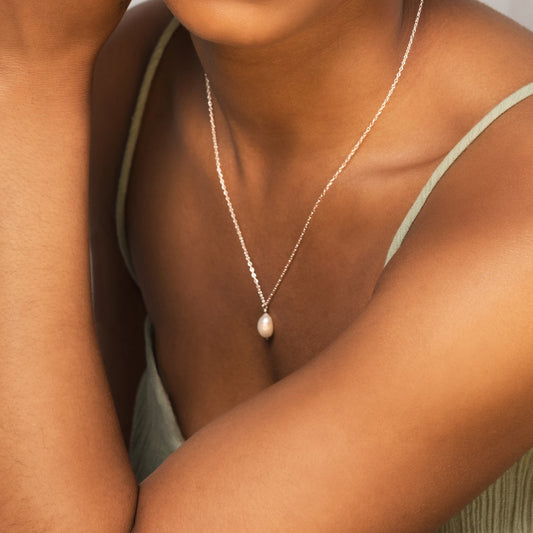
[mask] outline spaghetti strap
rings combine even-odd
[[[161,35],[147,65],[140,89],[131,123],[118,182],[115,217],[117,235],[120,250],[131,277],[137,283],[127,239],[126,223],[125,216],[127,192],[133,159],[140,131],[142,120],[152,83],[163,54],[172,36],[181,23],[174,17]]]
[[[390,246],[384,266],[386,266],[400,247],[410,228],[437,184],[447,171],[453,164],[465,151],[492,123],[510,109],[533,94],[533,83],[530,83],[509,96],[488,113],[481,121],[470,130],[448,154],[443,160],[431,176],[421,191],[401,224],[394,237]]]

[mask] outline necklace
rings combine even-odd
[[[214,110],[211,86],[208,76],[204,73],[211,132],[217,173],[222,191],[239,241],[254,284],[261,302],[263,313],[257,324],[257,329],[260,336],[267,340],[271,338],[274,332],[274,324],[271,316],[268,312],[270,304],[294,259],[312,219],[319,205],[331,187],[359,149],[388,104],[395,90],[405,68],[420,21],[424,0],[420,0],[419,7],[405,53],[398,71],[385,99],[370,123],[345,159],[319,195],[309,214],[293,249],[278,279],[269,295],[265,298],[264,294],[248,250],[230,198],[221,167],[214,114]]]

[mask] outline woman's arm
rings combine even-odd
[[[497,137],[503,160],[494,161],[494,145],[485,145],[483,152],[470,151],[472,166],[440,186],[387,271],[366,310],[341,339],[309,365],[205,427],[165,462],[141,487],[136,529],[138,533],[173,531],[317,531],[406,532],[431,531],[469,501],[533,445],[533,329],[529,318],[533,292],[530,133],[524,126],[524,149],[520,154],[513,135]],[[2,114],[0,262],[0,349],[2,368],[0,379],[0,529],[10,531],[127,531],[133,518],[136,490],[97,349],[90,307],[87,243],[87,57],[74,53],[44,64],[19,57],[5,62],[14,73],[2,80],[0,103]],[[471,182],[486,183],[486,190],[468,190]]]
[[[136,533],[150,533],[158,531],[285,532],[417,533],[434,531],[533,447],[533,324],[531,314],[533,298],[533,160],[531,155],[533,100],[518,106],[473,145],[434,192],[401,249],[384,274],[366,310],[336,343],[305,367],[210,424],[195,435],[141,485]]]
[[[0,6],[0,303],[0,530],[12,532],[57,531],[116,532],[129,531],[136,501],[136,486],[119,429],[95,339],[90,297],[87,200],[88,174],[88,99],[91,70],[96,52],[126,8],[117,1],[35,2],[28,0],[1,1]]]

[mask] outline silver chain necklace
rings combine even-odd
[[[386,97],[371,122],[333,176],[328,182],[320,194],[309,214],[293,249],[278,279],[269,295],[265,298],[264,294],[249,253],[228,192],[221,167],[214,113],[211,85],[207,73],[205,75],[206,92],[216,168],[222,191],[254,284],[260,299],[263,312],[257,323],[258,333],[265,339],[269,339],[274,334],[274,324],[272,318],[268,312],[270,304],[294,259],[312,219],[319,205],[333,184],[349,163],[364,141],[385,109],[393,94],[401,77],[408,59],[421,17],[424,0],[421,0],[407,47],[398,71]]]

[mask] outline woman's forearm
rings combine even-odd
[[[89,129],[88,91],[91,71],[90,63],[73,64],[70,58],[68,63],[12,63],[5,66],[0,85],[0,283],[0,439],[2,443],[0,458],[0,531],[53,531],[128,532],[133,517],[137,488],[122,440],[98,350],[91,311],[87,208]]]

